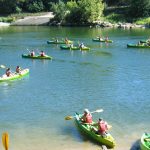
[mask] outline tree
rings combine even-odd
[[[129,10],[129,15],[130,15],[135,18],[142,17],[149,17],[150,15],[150,0],[131,0],[131,2]]]

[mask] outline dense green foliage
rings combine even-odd
[[[150,15],[150,0],[131,0],[129,12],[130,15],[135,18],[142,17],[149,17]]]
[[[85,24],[98,20],[102,16],[104,8],[104,3],[103,5],[102,0],[80,0],[76,1],[70,1],[66,3],[59,1],[60,2],[52,5],[53,11],[56,16],[55,15],[55,20],[59,22],[63,22],[79,24]]]
[[[57,23],[79,24],[85,24],[93,22],[97,20],[100,20],[103,15],[107,20],[111,20],[115,22],[120,21],[127,21],[131,22],[145,18],[145,20],[148,20],[144,17],[150,17],[150,0],[0,0],[0,12],[1,16],[10,14],[15,13],[19,14],[22,13],[33,13],[49,11],[53,11],[55,15],[54,21]],[[8,19],[0,19],[5,21]],[[10,18],[7,20],[11,20]]]

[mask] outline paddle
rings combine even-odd
[[[2,143],[5,149],[6,150],[8,150],[9,144],[9,136],[7,132],[6,132],[2,134]]]
[[[70,120],[76,117],[74,116],[67,116],[66,115],[65,120]],[[95,113],[103,112],[103,109],[98,109],[98,110],[91,112],[92,113],[90,114]]]
[[[2,65],[0,65],[0,68],[4,68],[2,69],[8,68],[6,66]]]

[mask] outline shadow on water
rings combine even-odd
[[[113,55],[109,52],[103,51],[97,51],[92,54],[95,56],[107,56],[111,57]]]
[[[133,143],[132,148],[131,146],[130,150],[140,150],[140,139],[138,140],[137,141]]]
[[[99,65],[94,63],[88,62],[80,62],[74,61],[70,61],[59,59],[52,59],[58,62],[63,62],[68,63],[68,62],[73,64],[77,64],[87,66],[102,67]]]

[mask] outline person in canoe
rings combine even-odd
[[[21,70],[20,66],[17,66],[16,69],[16,73],[21,73]]]
[[[81,49],[85,47],[83,43],[82,43],[80,44],[79,45],[80,50]]]
[[[103,41],[104,40],[100,34],[99,39],[99,41]]]
[[[32,58],[35,54],[34,50],[32,50],[32,53],[31,51],[30,56],[32,56]]]
[[[58,43],[58,38],[55,38],[55,42]]]
[[[67,37],[66,37],[64,41],[65,41],[66,44],[69,44],[69,41]]]
[[[104,138],[106,136],[108,128],[108,126],[107,122],[106,122],[101,118],[99,118],[98,122],[92,125],[94,126],[98,126],[98,130],[97,128],[93,128],[91,129],[95,131],[95,133],[102,135]]]
[[[105,39],[106,42],[109,40],[108,35]]]
[[[7,68],[5,73],[7,77],[10,77],[12,73],[10,69],[11,68]]]
[[[74,43],[70,44],[70,48],[73,48],[73,44]]]
[[[44,57],[45,55],[44,51],[41,51],[40,54],[41,57]]]
[[[90,123],[94,122],[92,120],[92,116],[89,110],[88,109],[84,109],[84,113],[82,117],[79,119],[84,123],[92,124]]]

